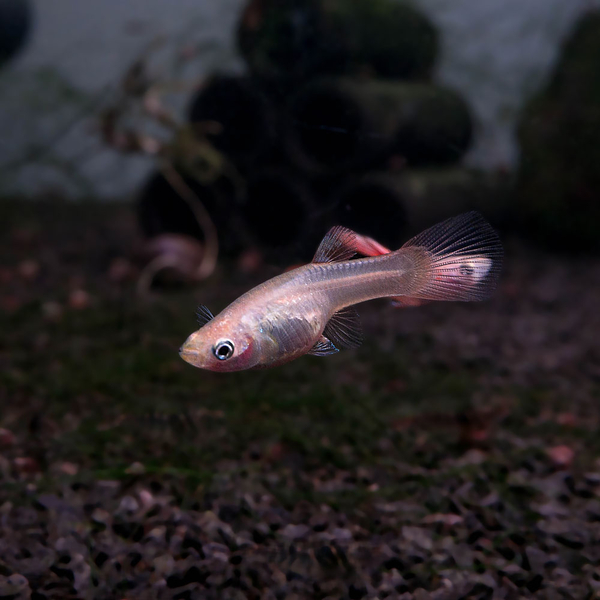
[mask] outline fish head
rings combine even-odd
[[[211,321],[189,336],[179,351],[181,358],[193,366],[211,371],[226,372],[245,370],[255,367],[261,362],[260,337],[256,335],[251,324],[239,323],[234,324],[228,319],[217,319]]]

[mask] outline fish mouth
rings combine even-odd
[[[190,364],[197,366],[199,362],[199,355],[198,351],[191,349],[184,344],[179,350],[179,354],[182,359]]]

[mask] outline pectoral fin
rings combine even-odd
[[[315,326],[305,319],[299,318],[287,318],[285,319],[277,319],[264,324],[265,330],[276,343],[279,350],[285,354],[294,352],[300,347],[305,347],[314,339],[315,331]]]
[[[200,305],[196,312],[198,324],[202,327],[214,318],[214,317],[210,310],[204,305]]]

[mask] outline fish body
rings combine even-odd
[[[323,240],[312,262],[268,280],[241,296],[215,317],[203,308],[200,329],[189,336],[180,351],[182,358],[195,366],[215,371],[231,371],[277,366],[306,354],[323,356],[337,352],[340,348],[357,347],[361,341],[360,321],[352,306],[372,299],[389,297],[402,304],[415,305],[431,300],[479,300],[487,298],[496,285],[502,254],[500,241],[494,231],[478,213],[467,213],[437,225],[412,239],[397,251],[382,253],[387,249],[371,240],[342,227],[334,227]],[[357,259],[350,258],[357,252],[375,254]]]

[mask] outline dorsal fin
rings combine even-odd
[[[361,345],[362,341],[362,330],[358,314],[354,308],[347,307],[340,310],[333,315],[326,325],[323,333],[325,337],[331,340],[336,347],[343,348],[355,348]]]
[[[322,336],[315,344],[308,353],[309,355],[320,356],[326,356],[340,352],[330,340],[323,336]]]
[[[197,317],[198,324],[202,327],[214,318],[214,316],[208,308],[204,305],[200,305],[197,309],[196,313]]]
[[[356,234],[351,230],[341,226],[335,226],[330,229],[321,242],[316,252],[312,262],[315,263],[323,263],[347,260],[353,257],[356,253]]]

